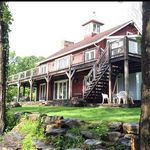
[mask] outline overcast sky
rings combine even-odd
[[[135,20],[135,14],[138,13],[133,10],[138,2],[77,2],[9,2],[9,8],[13,16],[14,21],[10,27],[11,31],[9,34],[10,50],[15,51],[17,55],[22,56],[29,56],[31,55],[48,57],[49,56],[60,49],[62,40],[67,40],[75,42],[82,40],[84,36],[82,24],[92,19],[94,10],[96,13],[96,20],[97,20],[106,24],[100,30],[105,30],[112,27],[133,19]]]

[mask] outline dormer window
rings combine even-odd
[[[103,24],[104,26],[104,24],[96,20],[93,19],[89,21],[82,25],[83,27],[84,25],[85,34],[85,38],[94,36],[95,35],[99,33],[100,33],[100,28]]]
[[[99,24],[95,24],[94,22],[93,27],[93,32],[96,33],[100,33],[100,25]]]

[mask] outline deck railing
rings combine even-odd
[[[138,42],[134,36],[132,38],[130,37],[120,36],[117,38],[115,37],[111,39],[111,37],[109,38],[106,49],[104,51],[100,56],[98,60],[93,67],[89,72],[84,78],[84,88],[83,93],[90,88],[90,85],[95,78],[98,71],[99,70],[101,70],[102,66],[106,65],[106,64],[108,61],[108,59],[117,58],[115,57],[124,56],[126,51],[129,54],[136,54],[140,55],[141,53],[140,44],[139,40]]]
[[[126,42],[125,41],[125,36],[118,36],[118,38],[117,39],[114,35],[114,39],[113,37],[109,37],[110,43],[110,58],[119,57],[117,56],[124,55],[124,51],[125,45],[127,41],[128,49],[128,53],[137,54],[141,54],[140,46],[140,42],[136,40],[134,36],[132,37],[128,37]],[[15,82],[19,81],[17,80],[22,80],[27,79],[31,77],[37,76],[45,74],[49,72],[58,71],[59,69],[50,68],[47,63],[46,65],[44,65],[27,70],[16,74],[9,77],[8,79],[8,83]],[[99,58],[96,63],[93,67],[93,68],[88,74],[85,78],[85,80],[87,84],[88,85],[95,77],[97,72],[101,67],[106,60],[108,55],[108,51],[106,50],[104,50],[104,51]],[[71,64],[71,55],[70,55],[68,67],[69,68]],[[87,87],[85,89],[89,87],[85,86]]]

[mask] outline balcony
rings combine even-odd
[[[81,52],[81,56],[79,57],[82,61],[78,64],[75,64],[74,61],[71,61],[72,57],[72,55],[70,55],[63,57],[66,59],[60,58],[62,59],[55,60],[55,62],[51,62],[47,64],[24,71],[11,76],[8,79],[8,84],[12,84],[17,82],[20,81],[25,81],[31,78],[36,78],[36,77],[45,75],[49,73],[57,73],[58,71],[67,69],[67,68],[81,65],[83,66],[88,63],[83,59],[84,57],[84,56]],[[128,56],[141,57],[141,55],[140,42],[136,40],[136,37],[134,36],[129,37],[125,38],[125,36],[115,36],[113,37],[109,37],[108,40],[108,46],[110,47],[105,50],[105,55],[102,57],[100,56],[101,59],[97,60],[100,63],[105,62],[106,59],[115,59],[116,62],[120,57],[124,58],[126,51]],[[95,59],[93,60],[90,61],[94,63],[95,63]],[[66,63],[63,61],[67,59],[67,63]],[[59,67],[58,62],[60,62],[61,65]],[[62,68],[62,64],[67,64],[64,66]],[[109,48],[109,52],[108,50]],[[56,61],[57,63],[55,63]]]

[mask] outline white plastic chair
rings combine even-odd
[[[108,94],[106,94],[102,93],[102,104],[104,104],[104,102],[106,99],[108,104],[109,100]]]

